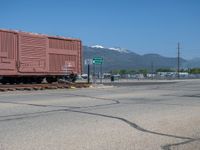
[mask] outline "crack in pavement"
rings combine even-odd
[[[186,139],[189,140],[181,143],[175,144],[170,144],[160,147],[164,150],[170,150],[170,147],[179,145],[184,144],[186,144],[197,140],[190,137],[179,136],[175,135],[161,133],[153,131],[148,130],[141,127],[135,123],[132,122],[124,118],[108,115],[101,114],[88,112],[84,111],[73,110],[69,109],[60,109],[58,110],[46,111],[34,113],[24,114],[19,115],[22,117],[12,118],[10,118],[2,120],[0,120],[0,122],[10,121],[15,120],[21,120],[26,118],[30,118],[41,117],[39,116],[44,115],[54,112],[73,112],[92,115],[103,117],[115,119],[119,120],[123,122],[124,122],[137,130],[141,131],[142,132],[150,133],[151,134],[163,136],[175,138],[186,140]],[[33,116],[28,116],[29,115],[35,115]],[[15,116],[17,115],[12,115]],[[24,116],[25,114],[26,116]]]
[[[120,101],[112,99],[103,98],[99,97],[95,97],[83,95],[70,94],[66,94],[64,95],[73,96],[80,97],[84,97],[92,99],[96,99],[106,101],[112,101],[112,103],[105,104],[101,104],[88,106],[77,107],[77,106],[62,106],[56,105],[58,106],[52,105],[46,105],[38,104],[26,103],[16,102],[14,101],[10,102],[4,101],[0,101],[0,103],[16,104],[19,105],[27,105],[39,107],[59,107],[63,108],[62,107],[66,108],[67,107],[67,108],[76,109],[87,108],[98,107],[107,106],[111,105],[120,104]]]
[[[69,94],[67,95],[71,95],[79,97],[85,97],[89,98],[102,100],[107,101],[111,101],[114,103],[105,104],[101,104],[97,105],[80,107],[66,106],[45,105],[42,105],[26,103],[10,102],[0,101],[2,103],[10,103],[17,104],[28,105],[38,107],[57,107],[55,108],[63,107],[68,109],[62,109],[47,111],[32,113],[20,114],[16,115],[0,116],[1,117],[18,117],[16,118],[8,118],[1,120],[0,121],[1,122],[7,121],[18,120],[27,118],[40,117],[41,115],[45,115],[54,112],[71,112],[96,116],[107,118],[109,118],[119,120],[127,124],[137,130],[143,132],[156,135],[174,138],[185,140],[187,141],[173,144],[168,144],[160,147],[164,150],[171,150],[172,145],[173,146],[176,146],[186,144],[199,140],[200,139],[195,139],[190,137],[180,136],[169,134],[153,131],[143,128],[137,124],[128,120],[124,118],[115,116],[102,114],[98,113],[94,113],[85,111],[75,110],[76,109],[87,108],[94,107],[98,107],[102,106],[111,105],[120,104],[120,101],[118,100],[111,99],[101,98],[90,96],[73,94]]]
[[[162,136],[175,138],[179,139],[186,140],[186,141],[178,143],[172,144],[168,144],[160,147],[164,150],[171,150],[172,145],[173,146],[177,146],[186,144],[197,141],[198,140],[200,140],[200,137],[199,139],[195,139],[190,137],[180,136],[169,134],[162,133],[149,130],[143,128],[135,123],[132,122],[124,118],[120,117],[113,116],[109,115],[107,115],[96,113],[86,112],[86,111],[70,110],[66,109],[65,111],[67,111],[79,113],[92,115],[97,116],[109,118],[116,119],[121,121],[124,122],[137,130],[151,134]]]
[[[27,105],[31,106],[40,107],[57,107],[55,108],[60,107],[62,107],[67,108],[65,107],[73,109],[79,108],[81,107],[69,106],[62,106],[48,105],[36,104],[30,103],[26,103],[16,102],[12,102],[0,101],[0,103],[14,104],[19,105],[26,105],[27,107]]]
[[[200,98],[200,94],[195,94],[191,95],[184,95],[180,97],[189,97],[196,98]]]
[[[81,111],[69,109],[59,109],[57,110],[45,111],[33,113],[25,114],[23,114],[17,115],[21,117],[13,118],[7,118],[3,120],[0,120],[0,122],[10,121],[15,120],[19,120],[27,118],[31,118],[40,117],[41,115],[45,115],[54,112],[73,112],[77,113],[86,114],[90,115],[97,116],[119,120],[125,123],[139,131],[144,132],[151,134],[162,136],[175,138],[180,139],[187,140],[190,142],[183,142],[179,144],[178,145],[184,144],[194,141],[198,140],[190,137],[180,136],[168,134],[153,131],[143,128],[137,124],[130,121],[124,118],[115,116],[108,115],[96,113],[89,112],[85,111]],[[171,144],[163,146],[162,145],[162,149],[165,150],[170,150],[169,147],[174,146],[175,146],[178,144]],[[16,115],[11,115],[14,116],[18,116]],[[29,116],[30,115],[32,116]]]
[[[112,103],[104,104],[95,105],[89,106],[78,107],[74,106],[63,106],[47,105],[37,104],[27,103],[23,103],[14,101],[10,102],[4,101],[0,101],[0,103],[4,103],[20,105],[25,105],[39,107],[46,107],[61,108],[78,109],[86,108],[99,107],[112,105],[119,104],[121,103],[118,100],[110,99],[95,97],[94,97],[83,95],[67,94],[68,96],[85,97],[93,99],[97,99],[107,101],[113,101]],[[11,117],[18,117],[16,118],[11,118],[11,119],[9,118],[1,120],[0,121],[0,122],[7,121],[23,119],[32,117],[28,115],[34,115],[44,113],[55,112],[54,110],[52,111],[48,111],[32,113],[28,113],[12,115],[0,116],[0,118]],[[64,109],[58,109],[60,110],[56,110],[58,111],[62,111]],[[22,117],[19,117],[20,116]]]
[[[176,146],[177,147],[178,146],[187,144],[200,140],[200,138],[196,139],[187,140],[183,142],[176,143],[172,144],[167,144],[163,146],[160,147],[164,150],[171,150],[171,147]]]
[[[149,130],[146,129],[141,127],[135,123],[132,122],[124,118],[115,116],[102,114],[89,112],[85,111],[73,110],[69,109],[65,109],[65,111],[74,112],[83,114],[87,114],[90,115],[103,117],[108,118],[116,119],[126,123],[127,124],[136,129],[140,131],[152,134],[160,135],[163,136],[176,138],[183,139],[188,139],[190,140],[194,138],[188,137],[180,136],[168,134],[157,132]]]
[[[22,119],[30,117],[28,116],[31,115],[45,114],[53,112],[63,111],[65,109],[57,109],[59,110],[55,110],[43,111],[31,113],[26,113],[20,114],[10,115],[0,116],[0,118],[7,118],[3,120],[4,119],[0,120],[0,123],[2,121],[11,120],[15,120],[15,118],[7,119],[9,117],[17,117],[18,120],[20,117],[20,115]]]
[[[19,114],[16,118],[12,118],[0,119],[0,122],[4,122],[11,121],[20,120],[30,118],[34,118],[46,115],[50,113],[56,112],[60,112],[64,110],[53,110],[51,111],[38,112],[34,113],[23,114]],[[19,116],[21,117],[18,117]]]

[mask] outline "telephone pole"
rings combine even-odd
[[[154,77],[154,64],[152,60],[151,65],[151,74],[153,80]]]
[[[177,48],[178,52],[177,63],[177,67],[178,79],[180,78],[180,43],[178,41],[178,47]]]

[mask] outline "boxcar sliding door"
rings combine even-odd
[[[49,38],[49,72],[53,73],[64,74],[77,73],[78,71],[78,64],[77,60],[79,60],[79,51],[76,49],[77,47],[76,41],[64,39]]]
[[[0,71],[1,75],[12,75],[16,70],[16,61],[17,43],[17,34],[12,32],[6,31],[1,31],[0,29]]]
[[[19,52],[18,57],[19,55],[19,72],[24,73],[42,73],[46,72],[47,68],[46,67],[46,57],[47,43],[47,39],[45,36],[41,36],[32,34],[24,33],[20,33],[19,38]]]

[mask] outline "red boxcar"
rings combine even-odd
[[[35,82],[41,82],[45,77],[48,82],[53,82],[58,80],[59,78],[66,77],[70,80],[75,81],[76,75],[81,74],[82,68],[82,49],[81,40],[75,39],[60,37],[49,36],[40,34],[29,33],[17,31],[0,30],[0,82],[4,83]]]

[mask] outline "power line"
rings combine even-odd
[[[178,79],[180,78],[180,43],[178,41],[178,47],[177,48],[178,52],[177,63],[177,67]]]

